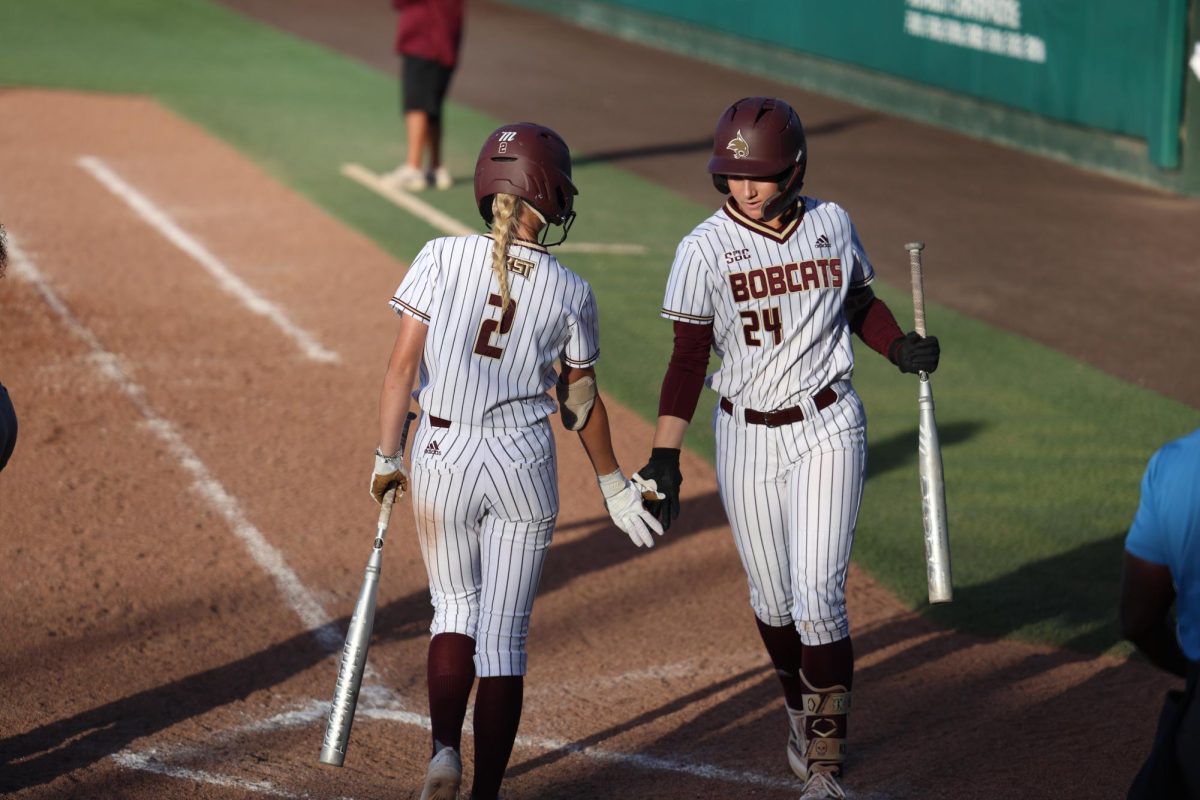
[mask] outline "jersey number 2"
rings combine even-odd
[[[743,329],[745,343],[750,346],[762,346],[762,342],[758,338],[757,333],[760,329],[772,334],[775,345],[781,344],[782,338],[782,329],[781,316],[779,307],[768,307],[761,310],[761,323],[758,311],[742,311],[739,316],[744,320]]]
[[[474,353],[497,359],[502,357],[503,348],[491,344],[493,334],[505,335],[510,332],[513,322],[516,306],[516,300],[510,298],[509,304],[499,320],[489,318],[482,321],[475,343]],[[502,306],[502,298],[496,294],[490,294],[488,298],[488,304],[498,308]]]

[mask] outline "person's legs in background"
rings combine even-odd
[[[406,56],[402,60],[402,110],[407,141],[405,162],[399,167],[384,177],[394,185],[407,191],[422,191],[433,185],[442,190],[451,188],[453,182],[450,174],[442,162],[442,110],[453,69],[428,59]]]

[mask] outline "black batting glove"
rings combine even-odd
[[[936,336],[922,337],[915,332],[910,332],[903,337],[897,339],[889,346],[889,360],[898,367],[902,373],[934,372],[937,368],[940,358],[940,346]]]
[[[642,491],[645,507],[658,519],[664,531],[668,529],[671,523],[680,513],[679,493],[682,477],[679,466],[680,450],[675,448],[654,448],[648,463],[631,477]]]

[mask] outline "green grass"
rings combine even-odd
[[[944,361],[934,380],[945,465],[956,588],[955,603],[927,610],[941,623],[990,635],[1008,635],[1096,652],[1118,644],[1113,620],[1122,541],[1136,504],[1139,475],[1147,458],[1160,444],[1200,425],[1200,412],[1109,377],[1055,352],[938,307],[928,309],[930,326],[944,341]],[[401,150],[395,79],[199,0],[109,0],[103,4],[65,0],[10,0],[0,5],[0,85],[29,85],[150,95],[224,140],[401,259],[409,259],[434,231],[337,174],[340,163],[355,160],[379,171],[398,162]],[[599,372],[605,391],[650,420],[656,412],[658,388],[670,349],[670,325],[656,316],[675,244],[711,210],[603,164],[586,164],[575,174],[582,191],[574,240],[636,242],[650,248],[644,257],[571,256],[567,263],[591,281],[600,301],[604,353]],[[870,424],[869,479],[855,552],[856,560],[912,607],[924,606],[925,578],[916,467],[916,383],[860,345],[856,386],[867,405]],[[484,136],[502,122],[453,104],[447,111],[447,158],[452,165],[470,165]],[[464,181],[449,192],[428,194],[426,200],[465,222],[476,220],[470,186]],[[712,458],[707,421],[713,398],[707,391],[687,445]],[[882,285],[877,291],[901,313],[908,307],[907,293]]]

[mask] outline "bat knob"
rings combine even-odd
[[[906,243],[905,249],[909,251],[919,251],[923,250],[925,246],[924,242],[918,241]]]

